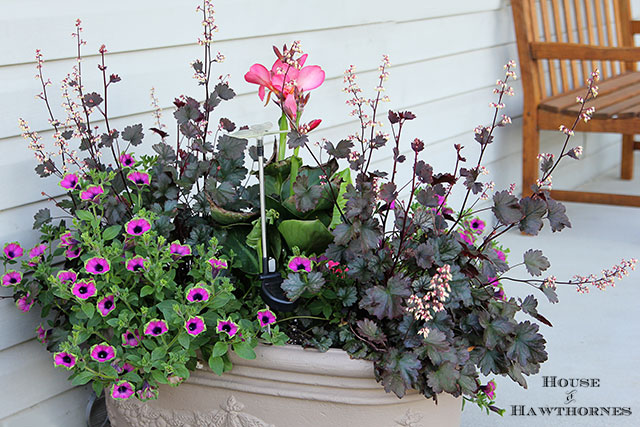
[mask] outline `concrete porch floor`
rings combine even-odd
[[[587,295],[578,294],[573,287],[559,287],[559,304],[550,304],[541,292],[522,284],[508,282],[504,287],[507,295],[524,297],[532,293],[540,300],[538,311],[550,320],[554,327],[541,326],[541,331],[547,341],[548,361],[543,364],[539,374],[527,378],[528,387],[527,391],[507,378],[497,377],[497,405],[507,410],[504,416],[486,415],[473,405],[466,405],[462,415],[461,426],[640,426],[640,268],[604,292],[594,289]],[[553,274],[560,280],[567,280],[577,273],[582,275],[597,274],[604,268],[609,268],[623,259],[640,258],[640,208],[565,203],[573,228],[552,234],[546,223],[540,237],[532,238],[516,233],[506,234],[501,242],[512,250],[508,260],[513,264],[520,262],[522,253],[530,248],[541,249],[553,264],[545,274]],[[631,415],[605,416],[567,415],[567,409],[561,410],[563,415],[557,415],[558,409],[552,409],[552,415],[543,415],[538,407],[570,407],[612,407],[630,408]],[[640,194],[640,173],[633,181],[620,182],[616,170],[599,179],[597,190],[590,186],[591,191],[618,191],[628,194]],[[599,379],[599,387],[591,388],[573,387],[559,388],[542,387],[543,377]],[[520,266],[518,277],[526,278],[529,274]],[[532,407],[537,415],[517,415],[523,411],[528,413]]]

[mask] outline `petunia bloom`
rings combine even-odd
[[[111,397],[116,400],[125,400],[129,398],[133,395],[135,391],[133,386],[130,382],[122,380],[124,381],[119,381],[112,386],[111,391]]]
[[[202,332],[206,331],[206,325],[203,319],[199,316],[195,316],[187,320],[184,325],[187,333],[193,336],[197,336]]]
[[[144,334],[152,336],[158,336],[162,335],[168,331],[168,325],[164,320],[154,319],[146,323],[144,330]]]
[[[79,246],[72,247],[74,246],[68,248],[65,252],[65,257],[69,259],[74,259],[80,256],[81,251],[81,247]]]
[[[54,365],[59,367],[63,367],[67,369],[71,369],[76,363],[77,357],[71,353],[67,352],[58,352],[54,354]]]
[[[34,299],[30,299],[30,294],[28,294],[16,300],[16,304],[17,308],[26,313],[30,310],[34,303]]]
[[[83,280],[74,283],[72,288],[72,292],[78,299],[85,300],[95,295],[97,291],[95,284],[92,280],[87,281]]]
[[[66,174],[60,182],[60,186],[68,190],[72,190],[76,188],[79,182],[79,179],[77,175],[73,173],[69,173],[71,174]]]
[[[41,324],[36,329],[37,337],[39,341],[43,344],[45,344],[53,331],[52,329],[44,329]]]
[[[258,310],[257,316],[260,326],[263,327],[275,323],[276,319],[275,315],[271,310],[267,309],[259,311]]]
[[[229,266],[228,265],[227,261],[220,259],[212,258],[208,260],[214,271],[215,270],[220,270],[225,269]]]
[[[127,176],[128,179],[138,186],[146,185],[150,185],[150,179],[149,174],[142,172],[136,172],[129,173]]]
[[[29,257],[32,259],[42,256],[47,248],[47,244],[41,244],[37,245],[29,251]]]
[[[485,222],[477,218],[474,218],[469,224],[470,227],[475,233],[480,234],[482,233],[485,227]]]
[[[135,347],[139,345],[141,340],[138,330],[137,329],[132,332],[131,330],[128,330],[122,334],[122,346],[125,347]]]
[[[119,375],[125,375],[130,372],[134,372],[136,369],[134,366],[129,363],[124,363],[121,365],[117,363],[112,363],[111,365],[116,371]]]
[[[16,242],[12,242],[4,245],[4,252],[5,256],[9,259],[14,259],[20,257],[24,254],[23,248]]]
[[[96,202],[100,195],[104,194],[104,190],[102,186],[98,186],[94,185],[95,186],[89,186],[86,190],[81,192],[80,197],[82,200]]]
[[[133,157],[129,154],[124,153],[120,155],[119,160],[121,164],[125,167],[132,167],[135,163],[135,161]]]
[[[492,380],[484,386],[480,387],[481,391],[491,400],[495,400],[495,394],[496,386],[494,380]]]
[[[145,233],[151,229],[151,224],[146,219],[142,218],[135,218],[126,223],[126,232],[130,235],[139,236]]]
[[[115,348],[105,343],[97,344],[92,346],[90,350],[90,355],[92,359],[96,361],[101,363],[109,361],[115,358]]]
[[[74,238],[73,237],[71,232],[66,232],[60,236],[61,244],[61,246],[70,247],[68,246],[73,246],[79,243],[79,241]]]
[[[70,270],[63,270],[59,272],[58,271],[57,277],[62,283],[66,284],[70,284],[74,283],[77,279],[77,275],[74,271]]]
[[[134,272],[138,272],[141,271],[146,270],[145,263],[148,263],[148,260],[140,256],[135,256],[137,257],[132,258],[127,261],[126,266],[127,270]]]
[[[223,332],[227,334],[230,339],[238,333],[238,325],[233,322],[234,321],[228,320],[218,320],[217,325],[217,332]]]
[[[170,252],[173,258],[175,259],[186,256],[191,255],[191,249],[189,245],[182,245],[178,242],[175,242],[170,245]]]
[[[101,299],[97,304],[98,311],[99,311],[102,317],[106,316],[110,313],[116,308],[114,300],[114,295],[110,295]]]
[[[186,299],[190,302],[205,302],[209,300],[210,295],[206,288],[200,287],[195,287],[187,291]]]
[[[148,382],[144,381],[142,389],[136,392],[137,397],[142,401],[155,400],[158,396],[158,391],[157,387],[150,386]]]
[[[496,249],[494,249],[498,258],[502,261],[506,261],[506,256],[504,252],[500,250]]]
[[[291,259],[288,264],[289,269],[295,272],[302,271],[311,272],[312,268],[312,263],[310,259],[305,257],[297,256]]]
[[[468,234],[465,232],[460,232],[458,233],[461,240],[462,240],[469,245],[473,245],[474,241],[474,237],[473,236]]]
[[[110,269],[110,265],[109,261],[103,258],[97,257],[89,259],[85,262],[85,269],[89,274],[99,275],[107,273]]]
[[[8,270],[2,277],[2,286],[14,286],[18,284],[22,281],[23,276],[22,272],[17,271],[13,270]]]

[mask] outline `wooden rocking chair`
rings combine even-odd
[[[539,130],[558,130],[561,125],[571,126],[581,108],[576,102],[576,96],[584,97],[587,90],[585,82],[595,67],[600,70],[602,79],[598,84],[598,97],[586,104],[595,107],[593,119],[587,123],[580,122],[575,130],[582,132],[610,132],[622,134],[622,150],[621,179],[633,178],[633,154],[635,149],[640,149],[640,143],[634,140],[634,134],[640,134],[640,72],[636,71],[636,62],[640,60],[640,47],[633,47],[633,35],[640,32],[640,21],[632,21],[629,0],[512,0],[512,4],[524,96],[523,127],[523,190],[526,194],[539,177]],[[552,197],[559,200],[632,206],[640,206],[640,196],[572,191],[552,190]]]

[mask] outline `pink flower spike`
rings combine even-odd
[[[72,190],[76,188],[79,182],[79,179],[77,175],[73,173],[69,174],[66,174],[60,182],[59,185],[63,188],[67,189],[68,190]]]
[[[257,316],[260,326],[263,327],[275,323],[276,319],[275,314],[271,311],[269,309],[265,309],[265,310],[258,311]]]
[[[4,245],[4,253],[7,258],[11,260],[19,257],[23,256],[24,252],[22,247],[17,243],[19,242],[12,242]]]
[[[33,299],[29,300],[31,294],[27,294],[16,301],[16,305],[18,309],[25,313],[29,311],[33,305],[34,304],[34,300]]]
[[[287,94],[283,107],[285,112],[290,118],[295,119],[296,119],[297,113],[297,106],[294,95],[292,94]]]
[[[6,287],[18,285],[22,280],[23,277],[22,272],[17,271],[13,270],[8,270],[2,277],[2,286]]]

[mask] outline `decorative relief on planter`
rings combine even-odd
[[[181,427],[276,427],[242,411],[245,405],[237,401],[232,394],[220,408],[222,409],[209,412],[157,409],[136,400],[118,401],[111,400],[118,418],[127,424],[119,426],[116,420],[111,420],[112,427],[166,427],[172,426]]]
[[[412,411],[411,409],[408,409],[404,416],[402,418],[395,421],[398,426],[405,427],[423,427],[423,424],[420,423],[424,417],[422,413]]]

